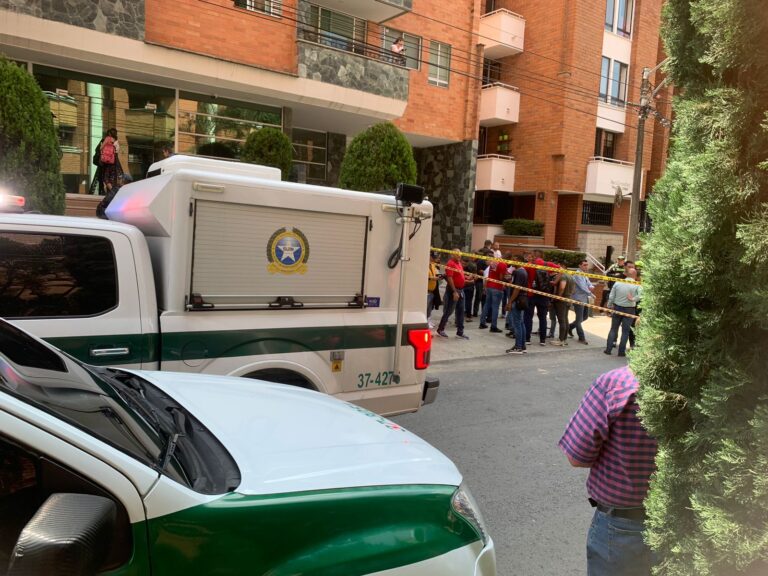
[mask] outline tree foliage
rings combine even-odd
[[[264,127],[250,133],[243,147],[240,157],[242,161],[257,164],[279,168],[284,181],[290,176],[293,161],[293,151],[290,139],[280,130],[270,127]]]
[[[643,316],[640,324],[641,348],[632,358],[632,366],[641,381],[640,402],[643,423],[659,442],[657,469],[647,501],[647,539],[661,559],[656,574],[715,576],[768,573],[768,292],[768,18],[764,0],[666,0],[663,34],[670,60],[669,72],[683,95],[676,99],[674,136],[667,168],[648,204],[655,230],[643,243],[644,281]]]
[[[0,186],[12,193],[26,197],[27,209],[54,214],[61,214],[64,210],[64,188],[60,170],[60,151],[52,114],[47,99],[34,79],[25,69],[6,59],[0,55]]]
[[[348,147],[340,169],[340,185],[344,188],[362,191],[371,191],[394,190],[399,182],[416,184],[416,164],[411,145],[394,124],[387,122],[372,126],[355,137]]]

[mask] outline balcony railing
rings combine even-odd
[[[389,53],[375,54],[370,57],[367,52],[360,54],[338,47],[325,46],[312,41],[298,40],[298,73],[299,77],[323,82],[407,102],[409,86],[409,70],[398,64],[392,63]]]
[[[413,0],[355,0],[351,1],[343,0],[312,0],[313,4],[348,15],[379,23],[396,17],[412,10]]]
[[[631,193],[634,167],[634,163],[602,157],[591,157],[588,163],[585,190],[585,195],[593,199],[606,201],[614,199],[619,194],[626,198]]]
[[[522,16],[505,9],[499,9],[481,16],[479,31],[480,37],[479,42],[485,45],[484,57],[495,60],[517,54],[523,51],[525,30],[525,20]]]
[[[507,192],[514,192],[515,170],[516,163],[513,157],[494,154],[488,155],[481,155],[477,157],[477,165],[476,190],[491,190]]]
[[[489,127],[515,123],[519,121],[520,94],[517,88],[501,83],[497,82],[483,86],[481,94],[481,98],[479,112],[479,122],[481,126]]]

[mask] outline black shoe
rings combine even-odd
[[[603,350],[603,353],[607,355],[612,355],[611,351],[607,350]]]
[[[502,330],[497,328],[491,327],[489,331],[491,333],[501,333],[504,331]]]
[[[627,355],[624,353],[617,353],[617,356],[620,357],[624,357]]]
[[[482,324],[482,323],[477,327],[480,329],[485,329],[489,327],[486,324]]]
[[[515,333],[512,331],[510,331],[505,335],[509,338],[515,338]]]

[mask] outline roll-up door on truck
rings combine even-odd
[[[364,275],[368,218],[364,216],[199,200],[195,200],[195,212],[190,307],[229,308],[363,307]]]

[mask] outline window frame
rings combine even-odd
[[[368,52],[367,45],[368,21],[349,14],[314,4],[309,4],[309,21],[306,25],[311,33],[315,35],[315,42],[321,45],[347,52],[365,56]],[[331,30],[334,16],[352,19],[351,35],[339,34]],[[328,22],[328,29],[323,28],[324,19]]]
[[[403,38],[405,46],[405,62],[404,67],[410,70],[420,70],[422,58],[423,37],[396,29],[382,26],[382,53],[389,55],[393,40],[399,37]],[[409,55],[409,49],[415,49],[416,55],[414,56]],[[409,60],[415,61],[415,66],[409,64]],[[414,45],[413,39],[418,41]]]
[[[611,203],[583,200],[582,205],[582,210],[581,225],[586,226],[597,226],[609,228],[613,226],[614,208],[614,204]],[[599,206],[603,212],[608,212],[607,217],[607,224],[605,222],[606,213],[599,214],[600,210],[596,210]],[[604,222],[599,222],[602,218]]]
[[[606,8],[604,30],[625,38],[631,38],[633,32],[635,0],[606,0]]]
[[[276,17],[282,17],[282,0],[235,0],[234,3],[235,7]],[[260,7],[256,4],[263,4],[263,7]]]
[[[310,148],[310,146],[296,141],[292,136],[291,140],[293,151],[293,165],[316,166],[323,166],[323,176],[322,180],[312,177],[313,178],[306,177],[306,183],[315,184],[325,185],[328,174],[327,165],[328,167],[328,133],[326,132],[296,127],[293,130],[300,130],[306,132],[312,132],[323,136],[323,145],[321,146],[312,144],[311,149],[323,150],[325,155],[325,162],[315,162],[298,159],[297,148]],[[306,170],[308,175],[309,169]]]
[[[629,65],[613,59],[612,74],[610,85],[610,103],[615,106],[625,106],[628,92],[628,75]]]
[[[430,54],[428,76],[428,84],[444,88],[448,88],[450,84],[451,45],[446,43],[441,42],[434,40],[430,40]],[[447,59],[447,65],[442,62],[444,54]],[[445,71],[445,79],[441,79],[441,71]],[[433,55],[437,59],[433,64]]]

